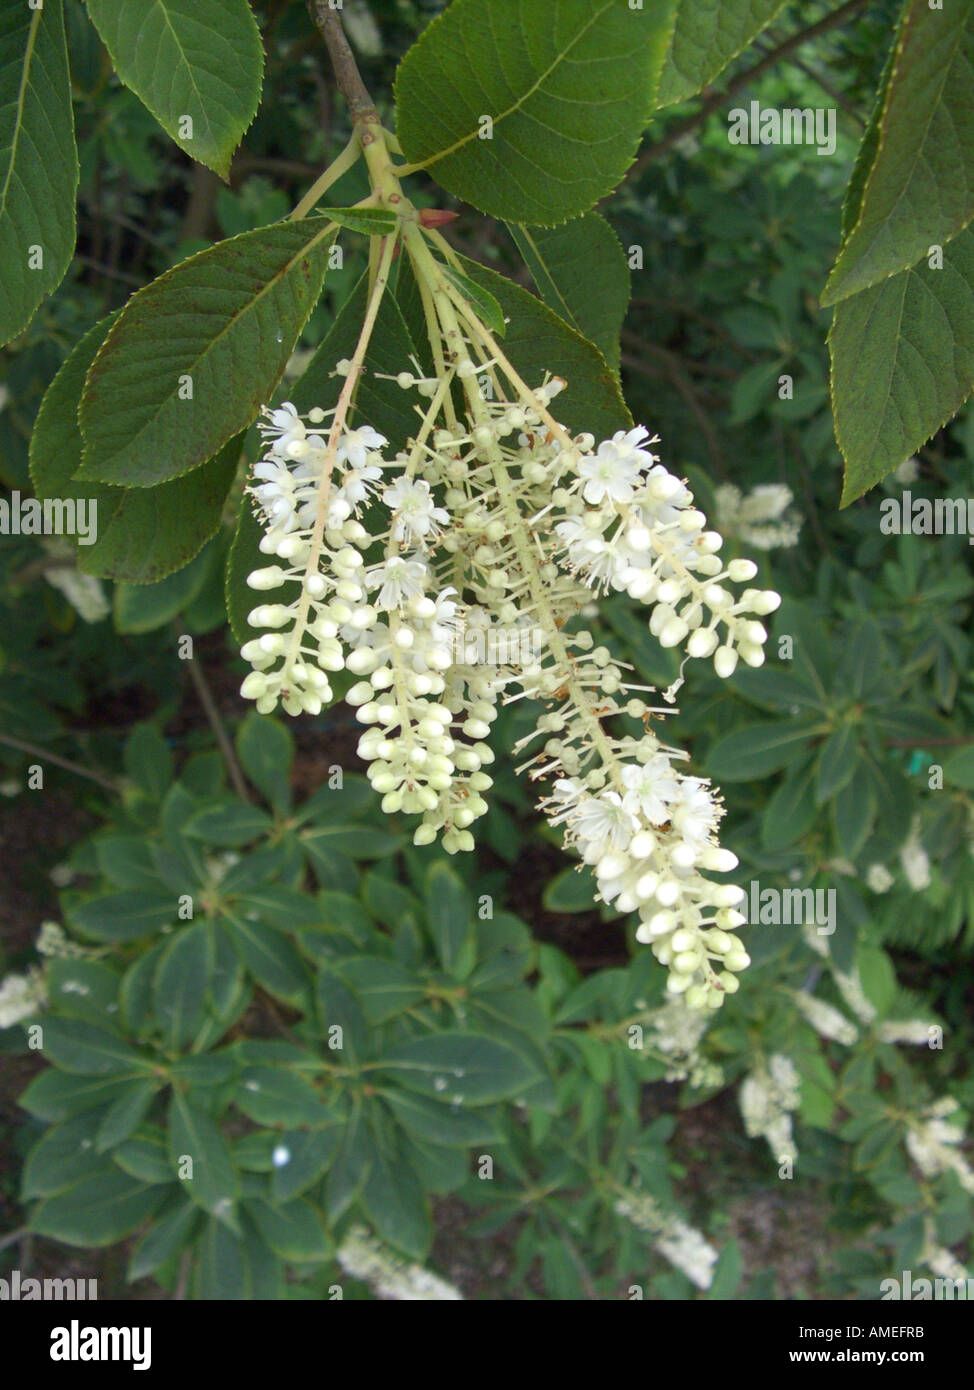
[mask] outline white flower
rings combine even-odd
[[[790,1058],[782,1054],[773,1054],[764,1065],[760,1065],[745,1078],[737,1094],[746,1132],[751,1137],[765,1137],[776,1160],[793,1159],[798,1155],[792,1135],[792,1124],[789,1112],[794,1111],[800,1103],[800,1078]]]
[[[109,614],[110,606],[100,580],[94,576],[82,573],[75,568],[68,566],[45,570],[44,576],[48,583],[59,590],[83,620],[89,623],[98,622]]]
[[[618,793],[609,791],[595,797],[587,797],[580,801],[570,821],[571,828],[575,836],[600,857],[610,849],[616,850],[624,848],[637,828],[637,822],[630,812],[626,810]]]
[[[286,1166],[290,1162],[291,1156],[290,1150],[285,1145],[276,1145],[272,1153],[272,1163],[274,1167],[279,1168]]]
[[[368,452],[381,450],[388,442],[386,438],[368,425],[362,425],[358,429],[346,432],[340,436],[336,452],[336,461],[340,464],[348,460],[357,469],[365,468]]]
[[[836,1009],[827,1003],[799,989],[793,996],[796,1004],[802,1014],[820,1036],[848,1046],[856,1042],[858,1038],[858,1029]]]
[[[893,877],[883,864],[876,863],[869,866],[865,877],[867,886],[874,892],[878,894],[887,893],[894,881]]]
[[[341,492],[345,500],[354,508],[365,502],[376,491],[375,484],[382,478],[382,469],[375,465],[363,465],[346,470],[342,476]]]
[[[913,892],[921,892],[930,886],[932,880],[929,857],[920,840],[919,831],[919,818],[915,816],[908,839],[899,850],[900,865]]]
[[[653,1245],[675,1267],[679,1269],[700,1289],[710,1288],[718,1253],[700,1233],[672,1213],[665,1212],[655,1200],[647,1194],[629,1189],[616,1201],[614,1210],[651,1236]]]
[[[618,503],[631,503],[639,479],[641,460],[646,459],[652,462],[652,457],[631,446],[625,432],[618,432],[611,441],[601,443],[596,454],[583,457],[578,464],[578,475],[586,480],[583,490],[583,498],[591,504],[600,504],[607,498]]]
[[[368,1282],[383,1297],[405,1301],[462,1301],[462,1294],[453,1286],[419,1265],[408,1263],[374,1238],[362,1227],[353,1227],[337,1250],[337,1258],[343,1269],[355,1278]]]
[[[302,443],[306,438],[306,428],[295,407],[291,402],[284,402],[279,408],[266,412],[269,423],[261,423],[259,427],[263,434],[271,441],[270,446],[273,453],[281,457],[298,457],[290,452],[294,443]]]
[[[670,804],[677,801],[680,795],[680,785],[668,759],[658,754],[645,763],[628,765],[622,769],[622,780],[627,790],[623,798],[623,807],[634,816],[641,813],[653,825],[660,825],[670,818]]]
[[[35,972],[28,975],[9,975],[0,984],[0,1029],[5,1029],[24,1019],[35,1016],[47,998],[42,977]]]
[[[429,484],[424,480],[410,479],[404,476],[394,481],[383,493],[383,501],[395,515],[392,536],[398,542],[413,542],[430,534],[437,535],[440,525],[449,524],[449,512],[435,505]]]
[[[702,779],[683,777],[679,779],[677,793],[670,807],[670,819],[674,829],[691,848],[700,850],[708,843],[715,832],[721,812],[714,800],[709,785]]]
[[[427,566],[420,560],[391,556],[382,563],[369,571],[368,584],[369,589],[379,589],[377,605],[380,609],[391,611],[399,608],[405,600],[423,593],[428,573]]]
[[[921,1020],[886,1020],[878,1024],[876,1034],[881,1041],[887,1043],[906,1043],[918,1045],[928,1045],[937,1026]]]

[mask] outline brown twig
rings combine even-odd
[[[106,775],[85,767],[30,742],[8,735],[0,734],[0,743],[57,765],[68,771],[96,782],[107,789],[117,793],[120,789],[119,783]]]
[[[848,18],[865,4],[867,0],[847,0],[846,4],[827,15],[821,20],[787,39],[729,82],[724,89],[709,96],[697,112],[674,125],[658,142],[646,149],[630,168],[628,178],[634,178],[708,118],[711,114],[725,105],[728,99],[747,86],[756,78],[810,40],[821,35]]]
[[[233,745],[228,735],[200,662],[194,656],[187,663],[191,679],[222,754],[233,789],[241,800],[248,803],[253,800],[237,759]]]
[[[323,37],[328,50],[338,87],[346,101],[353,119],[356,123],[365,121],[378,122],[378,115],[373,101],[364,84],[353,53],[346,38],[338,11],[329,7],[328,0],[308,0],[309,10],[313,22]]]

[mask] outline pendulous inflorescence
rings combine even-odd
[[[364,729],[357,748],[385,811],[417,814],[416,844],[440,839],[448,852],[473,849],[472,825],[486,811],[493,752],[487,741],[501,704],[526,697],[542,706],[534,728],[515,748],[522,769],[545,786],[540,807],[596,877],[599,898],[639,917],[636,934],[669,969],[668,988],[695,1008],[718,1007],[750,960],[739,937],[741,888],[709,876],[733,871],[737,858],[717,842],[723,804],[710,783],[685,771],[686,755],[659,737],[654,726],[666,710],[588,630],[581,618],[605,592],[624,592],[645,609],[648,628],[662,646],[711,663],[720,678],[763,662],[767,632],[761,620],[779,606],[778,594],[749,586],[758,569],[749,559],[722,560],[722,539],[707,523],[685,482],[662,466],[645,427],[622,430],[606,440],[568,432],[550,413],[565,381],[553,376],[529,391],[467,308],[465,321],[444,314],[441,371],[426,378],[415,363],[393,378],[402,390],[417,395],[417,433],[398,453],[370,425],[347,426],[347,389],[334,410],[299,413],[290,402],[264,413],[265,452],[249,487],[265,532],[259,545],[269,561],[247,580],[264,599],[248,616],[255,634],[242,649],[253,669],[241,688],[261,712],[316,713],[333,698],[331,678],[342,669],[357,677],[344,695]],[[337,374],[353,382],[356,364],[343,361]]]

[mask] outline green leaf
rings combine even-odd
[[[303,961],[290,941],[273,928],[234,913],[227,913],[227,927],[236,948],[246,967],[257,982],[274,995],[288,1002],[303,1004],[308,994],[309,980]]]
[[[234,1204],[239,1192],[239,1182],[227,1141],[212,1119],[200,1110],[178,1091],[173,1091],[169,1112],[169,1150],[171,1162],[179,1173],[186,1158],[192,1160],[191,1176],[184,1173],[181,1179],[185,1193],[207,1212],[221,1220],[232,1218]]]
[[[217,804],[205,807],[191,817],[184,827],[184,832],[187,836],[204,841],[208,844],[229,847],[238,847],[246,845],[267,834],[273,829],[274,821],[268,813],[259,807],[228,799]]]
[[[537,1079],[537,1074],[520,1054],[506,1044],[490,1037],[447,1031],[428,1037],[416,1039],[392,1047],[381,1060],[381,1064],[401,1085],[436,1099],[445,1099],[452,1103],[471,1105],[485,1104],[513,1096]]]
[[[69,922],[85,936],[99,941],[114,942],[130,941],[158,933],[164,927],[174,925],[176,918],[176,901],[161,893],[131,891],[101,896],[76,905],[68,913]]]
[[[114,623],[117,633],[138,635],[155,630],[170,623],[194,601],[204,584],[212,564],[212,547],[207,546],[188,564],[155,583],[132,585],[124,582],[116,584],[114,594]]]
[[[627,257],[612,227],[594,211],[554,229],[511,224],[510,231],[544,302],[567,323],[598,347],[614,371],[618,373],[620,360],[619,335],[629,302],[630,280]]]
[[[327,1260],[333,1251],[326,1237],[320,1214],[311,1203],[303,1199],[294,1200],[284,1205],[276,1206],[257,1198],[246,1201],[246,1211],[271,1249],[283,1259],[297,1263]]]
[[[49,1001],[59,1016],[68,1015],[89,1021],[100,1027],[111,1019],[119,992],[120,978],[115,970],[100,962],[74,958],[54,958],[47,963],[45,974]]]
[[[154,1078],[130,1082],[124,1091],[109,1107],[101,1119],[94,1139],[95,1147],[99,1153],[105,1152],[128,1139],[146,1116],[159,1090],[159,1084]]]
[[[316,207],[313,215],[321,215],[328,221],[332,221],[343,227],[371,236],[390,235],[396,232],[398,225],[398,217],[392,212],[377,208],[348,208]]]
[[[19,1106],[29,1114],[50,1124],[70,1117],[85,1110],[105,1106],[127,1091],[128,1081],[116,1076],[85,1078],[48,1067],[35,1078],[19,1098]]]
[[[319,971],[317,986],[318,1014],[322,1029],[328,1039],[329,1049],[340,1056],[340,1060],[355,1064],[367,1054],[370,1032],[365,1013],[356,995],[327,963]],[[332,1031],[340,1028],[341,1034]]]
[[[443,265],[442,270],[446,278],[474,308],[484,324],[495,336],[504,337],[506,333],[506,326],[500,306],[491,294],[448,265]]]
[[[824,305],[834,304],[914,265],[934,246],[944,246],[974,218],[974,110],[968,96],[974,81],[974,10],[967,4],[932,9],[926,0],[910,0],[897,40],[891,79],[883,95],[878,128],[878,146],[861,195],[857,221],[844,242],[821,299]]]
[[[425,1259],[432,1239],[432,1224],[428,1198],[420,1179],[404,1151],[397,1132],[380,1111],[372,1115],[374,1142],[373,1158],[362,1191],[362,1202],[380,1238],[417,1260]]]
[[[483,1113],[459,1108],[404,1091],[389,1089],[381,1091],[383,1100],[392,1112],[397,1122],[417,1140],[447,1147],[464,1149],[474,1144],[495,1142],[497,1138],[496,1126]]]
[[[815,763],[813,758],[803,758],[790,766],[780,784],[768,801],[761,816],[761,844],[767,851],[776,852],[791,846],[805,835],[817,818],[818,810],[814,795]]]
[[[841,505],[848,505],[911,455],[960,409],[974,385],[974,233],[969,228],[944,247],[943,268],[931,269],[925,261],[841,302],[836,308],[829,337],[832,366],[832,401],[837,441],[846,463]]]
[[[782,768],[798,758],[820,727],[808,721],[779,722],[755,724],[736,731],[719,740],[712,750],[707,760],[707,771],[720,781],[756,780]]]
[[[388,291],[380,302],[375,328],[366,353],[364,373],[356,386],[355,408],[359,422],[367,422],[388,438],[393,449],[401,448],[416,429],[413,394],[402,390],[394,381],[380,379],[379,374],[395,375],[410,368],[410,356],[416,348],[396,299]],[[334,375],[335,363],[345,357],[351,358],[357,345],[369,292],[368,272],[364,272],[301,377],[291,390],[291,398],[299,411],[306,411],[313,407],[331,408],[337,401],[343,380]]]
[[[185,565],[218,529],[226,495],[236,471],[243,435],[231,441],[213,458],[183,478],[153,488],[109,487],[75,480],[74,475],[81,464],[83,444],[77,416],[87,373],[115,314],[98,323],[81,339],[59,370],[45,394],[30,439],[30,473],[37,497],[42,499],[83,501],[97,505],[97,540],[77,546],[77,562],[84,572],[146,585]]]
[[[846,858],[854,860],[868,838],[876,808],[876,804],[867,767],[860,762],[854,769],[852,777],[839,792],[832,803],[832,820],[837,846]]]
[[[95,1149],[94,1138],[99,1122],[99,1115],[85,1112],[50,1128],[32,1149],[25,1162],[21,1182],[21,1200],[26,1201],[36,1197],[49,1195],[99,1171],[104,1171],[106,1165],[104,1157]]]
[[[706,86],[763,30],[784,6],[784,0],[678,0],[671,41],[664,61],[658,89],[658,106],[664,106],[686,100]]]
[[[259,1124],[272,1126],[283,1125],[294,1127],[318,1125],[329,1120],[331,1115],[311,1080],[292,1069],[282,1066],[255,1066],[245,1069],[233,1100],[238,1109]]]
[[[597,439],[609,438],[615,431],[632,428],[632,419],[622,397],[617,378],[601,351],[530,293],[498,273],[464,259],[464,270],[473,280],[491,293],[500,305],[508,324],[504,352],[529,386],[540,385],[546,373],[563,377],[568,386],[557,398],[553,414],[572,431],[590,430]]]
[[[177,1203],[159,1215],[137,1245],[130,1261],[127,1273],[127,1281],[134,1282],[152,1272],[180,1251],[192,1238],[199,1216],[197,1206],[181,1198]]]
[[[114,1149],[111,1155],[113,1162],[124,1172],[140,1181],[152,1184],[171,1184],[174,1176],[164,1135],[158,1129],[143,1126],[129,1139]]]
[[[273,224],[222,242],[189,258],[134,294],[116,320],[90,368],[81,401],[80,420],[86,447],[78,478],[147,488],[192,471],[253,422],[260,406],[270,401],[299,335],[320,294],[333,238],[313,220]]]
[[[263,65],[263,48],[258,28],[247,0],[155,0],[149,5],[133,5],[130,0],[88,0],[87,11],[105,44],[120,79],[137,94],[174,141],[192,157],[227,178],[233,153],[256,113],[260,97]]]
[[[43,1053],[53,1064],[66,1071],[86,1075],[108,1076],[115,1073],[136,1073],[152,1065],[118,1037],[82,1020],[51,1016],[43,1022]]]
[[[153,994],[156,1017],[162,1028],[165,1045],[173,1051],[179,1051],[191,1041],[202,1022],[209,974],[212,962],[208,929],[204,923],[182,928],[168,944],[160,958],[154,977]]]
[[[286,1162],[274,1165],[271,1178],[271,1192],[275,1202],[285,1202],[298,1195],[317,1181],[333,1158],[341,1142],[343,1127],[336,1115],[327,1126],[311,1130],[299,1129],[281,1133],[278,1144],[288,1155]]]
[[[48,0],[41,8],[22,3],[6,5],[0,15],[0,263],[5,267],[0,285],[0,343],[6,343],[26,328],[40,303],[59,285],[71,261],[75,243],[75,202],[79,171],[74,135],[70,80],[61,0]]]
[[[336,959],[335,967],[350,986],[359,1000],[368,1023],[378,1025],[411,1008],[424,999],[424,989],[418,978],[398,962],[374,956],[344,957]]]
[[[441,862],[433,864],[426,876],[425,889],[428,923],[442,969],[457,979],[466,979],[476,962],[473,904],[461,878],[449,865]]]
[[[41,1202],[31,1217],[30,1229],[35,1233],[69,1245],[99,1247],[114,1244],[133,1232],[149,1218],[165,1198],[167,1188],[160,1186],[150,1186],[117,1172],[107,1175],[90,1176]]]
[[[889,956],[879,947],[870,943],[861,943],[856,952],[856,965],[864,992],[869,1000],[875,1007],[880,1018],[886,1017],[898,991],[895,969]]]
[[[822,747],[819,757],[815,799],[819,807],[831,799],[852,778],[859,760],[857,726],[847,719],[830,734]]]
[[[974,790],[974,742],[950,754],[945,760],[943,766],[945,780],[951,785],[956,786],[969,790]]]
[[[494,217],[549,226],[585,211],[617,185],[634,157],[649,109],[649,99],[665,49],[666,34],[623,0],[552,0],[544,6],[525,5],[516,0],[457,0],[429,26],[402,60],[396,77],[397,134],[408,161],[424,164],[442,187]]]
[[[266,566],[268,557],[260,551],[259,546],[264,530],[255,513],[249,497],[245,494],[240,502],[234,534],[227,560],[224,589],[227,612],[234,638],[240,646],[256,635],[247,620],[249,614],[259,603],[258,593],[247,585],[247,576],[255,570]]]
[[[124,753],[125,772],[148,798],[159,801],[171,783],[173,774],[173,759],[169,746],[159,730],[150,724],[141,724],[131,734],[126,743]]]
[[[595,898],[597,886],[591,873],[583,866],[562,870],[546,883],[543,892],[543,905],[547,911],[558,913],[568,913],[591,912],[596,909]]]
[[[280,721],[250,711],[246,716],[237,733],[236,747],[243,769],[254,786],[280,813],[288,810],[291,802],[290,785],[290,772],[294,754],[294,742],[289,732]]]

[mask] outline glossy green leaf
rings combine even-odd
[[[64,1071],[88,1075],[108,1076],[115,1073],[136,1073],[152,1065],[119,1037],[82,1020],[53,1016],[43,1022],[43,1052],[48,1059]]]
[[[891,79],[883,94],[877,148],[862,191],[856,223],[845,240],[822,296],[822,304],[830,305],[909,268],[928,255],[931,246],[944,246],[974,218],[974,109],[968,97],[974,81],[974,10],[967,4],[931,8],[927,0],[909,0],[897,40]]]
[[[77,562],[84,572],[141,584],[153,583],[188,563],[218,528],[225,499],[237,467],[243,435],[229,441],[219,453],[188,475],[154,488],[112,487],[74,479],[82,461],[83,442],[78,421],[78,412],[86,375],[116,314],[97,323],[76,345],[45,393],[30,440],[30,474],[38,498],[83,501],[96,503],[97,530],[95,542],[77,545]]]
[[[441,186],[494,217],[551,226],[586,210],[618,184],[635,155],[665,47],[666,34],[623,0],[554,0],[542,7],[520,0],[457,0],[429,26],[401,62],[396,79],[397,135],[408,160],[423,163]]]
[[[115,1171],[111,1174],[87,1177],[41,1202],[31,1217],[30,1229],[35,1233],[72,1246],[99,1247],[117,1243],[147,1221],[165,1198],[166,1187],[148,1185]]]
[[[74,906],[70,911],[69,918],[73,926],[86,937],[105,942],[125,942],[156,934],[167,926],[174,925],[177,919],[177,904],[175,899],[161,893],[141,892],[123,892],[98,897]]]
[[[287,1261],[299,1263],[327,1260],[332,1252],[331,1242],[327,1239],[320,1215],[308,1200],[298,1199],[282,1205],[274,1205],[257,1198],[246,1201],[246,1210],[263,1238],[276,1254]]]
[[[180,1199],[177,1203],[159,1214],[134,1250],[128,1267],[127,1278],[129,1282],[134,1282],[153,1272],[187,1245],[200,1218],[198,1208],[190,1202]]]
[[[974,386],[974,233],[968,228],[943,248],[943,268],[932,269],[926,260],[838,303],[829,336],[832,367],[832,401],[837,441],[846,463],[841,504],[845,507],[905,460],[959,410]]]
[[[161,956],[154,977],[153,994],[155,1013],[168,1048],[178,1052],[190,1042],[202,1022],[211,962],[210,937],[205,923],[197,923],[180,929],[168,943]]]
[[[436,1099],[441,1098],[453,1103],[471,1105],[485,1104],[512,1096],[537,1079],[537,1074],[522,1056],[507,1044],[486,1036],[448,1031],[398,1044],[389,1050],[382,1057],[382,1068],[401,1085]]]
[[[512,224],[511,233],[544,302],[567,323],[598,347],[614,371],[618,372],[620,359],[619,335],[629,302],[630,278],[627,257],[614,231],[599,214],[593,212],[572,220],[560,227],[550,229]]]
[[[280,721],[251,711],[244,719],[237,733],[236,746],[243,770],[253,785],[278,811],[285,811],[290,805],[290,771],[294,754],[294,743],[291,734]]]
[[[0,344],[5,343],[25,329],[40,303],[59,285],[71,261],[75,243],[75,202],[79,171],[74,135],[70,80],[61,0],[48,0],[40,7],[23,2],[6,4],[0,14],[0,263],[5,268],[0,283]]]
[[[192,157],[227,178],[233,153],[256,113],[260,95],[263,66],[263,48],[257,24],[247,0],[152,0],[152,4],[134,4],[129,0],[88,0],[87,10],[109,52],[119,78],[137,94],[175,142]]]
[[[614,372],[599,350],[532,294],[490,269],[465,260],[464,271],[497,299],[508,323],[504,351],[525,381],[532,386],[541,384],[546,373],[562,377],[568,383],[553,405],[554,416],[571,429],[591,431],[598,440],[610,437],[616,430],[632,428],[632,421]]]
[[[132,296],[111,329],[89,370],[79,410],[85,453],[76,477],[116,485],[150,487],[191,472],[252,423],[262,405],[269,402],[302,329],[321,292],[333,237],[315,219],[271,225],[225,240],[177,265]]]
[[[727,735],[716,743],[707,760],[707,771],[720,781],[756,780],[787,765],[799,756],[818,730],[818,725],[806,721],[780,722],[751,725]]]
[[[170,1160],[176,1173],[182,1173],[180,1181],[185,1194],[212,1215],[221,1220],[231,1219],[239,1188],[239,1182],[227,1141],[212,1119],[178,1091],[174,1090],[169,1111],[169,1150]],[[185,1162],[188,1158],[192,1162],[191,1173]]]
[[[672,34],[659,80],[658,105],[663,106],[686,100],[706,86],[757,36],[784,6],[784,0],[677,0],[672,25]]]

